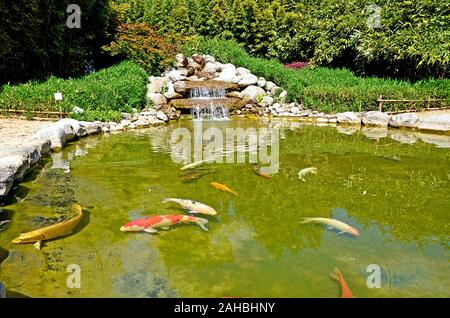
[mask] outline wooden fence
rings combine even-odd
[[[0,116],[12,116],[24,118],[29,118],[35,120],[48,120],[65,118],[69,116],[69,113],[60,111],[59,112],[55,111],[32,111],[28,110],[8,109],[0,109]]]
[[[405,103],[409,105],[407,109],[395,111],[387,111],[387,113],[391,114],[408,112],[412,112],[422,110],[437,110],[450,108],[449,99],[433,99],[430,97],[426,100],[402,100],[384,99],[381,94],[377,100],[378,104],[378,111],[383,112],[383,103]],[[444,106],[432,107],[442,103],[439,102],[443,102]],[[418,104],[422,104],[424,107],[420,108],[419,109]]]

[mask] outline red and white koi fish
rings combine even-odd
[[[338,268],[334,268],[333,272],[331,274],[330,272],[330,277],[339,282],[339,283],[341,287],[341,298],[354,298],[354,297],[349,287],[345,281],[343,276],[339,270]]]
[[[168,198],[164,198],[162,202],[163,203],[171,202],[174,203],[178,204],[183,208],[187,210],[191,213],[196,214],[196,213],[210,215],[216,215],[217,211],[213,208],[205,204],[195,201],[187,199]]]
[[[342,233],[347,233],[351,234],[355,236],[359,236],[360,234],[358,230],[345,223],[335,219],[325,218],[305,218],[305,220],[300,224],[310,223],[312,222],[325,224],[326,225],[331,228],[334,228],[338,230]]]
[[[203,230],[208,231],[206,225],[208,222],[208,220],[201,218],[191,216],[183,215],[174,215],[172,214],[170,215],[152,216],[136,220],[128,223],[121,227],[120,230],[123,232],[139,232],[143,231],[149,233],[157,233],[157,228],[161,228],[165,230],[169,229],[169,227],[176,224],[189,223],[195,223],[199,225]]]

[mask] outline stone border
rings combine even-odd
[[[67,142],[87,136],[100,133],[117,132],[160,125],[169,121],[168,116],[161,111],[150,109],[140,113],[122,114],[122,119],[119,123],[111,122],[92,122],[78,121],[74,119],[62,119],[39,130],[31,137],[25,140],[23,146],[3,149],[0,150],[0,202],[5,199],[15,182],[23,180],[24,176],[30,172],[41,158],[48,155],[52,151],[61,149]],[[375,111],[362,113],[347,112],[334,115],[326,114],[315,111],[303,111],[298,114],[291,114],[283,117],[301,122],[311,122],[320,125],[336,125],[340,133],[351,134],[359,130],[360,125],[367,130],[366,137],[376,139],[388,137],[388,127],[397,128],[404,128],[427,132],[450,133],[450,114],[434,114],[421,118],[415,113],[407,113],[390,116],[385,113]],[[390,134],[392,139],[402,142],[413,143],[419,138],[425,142],[434,144],[440,147],[450,147],[450,136],[442,135],[421,133],[417,136],[405,136],[401,134]],[[284,118],[281,116],[266,116],[260,118]]]
[[[119,123],[111,122],[92,122],[78,121],[74,119],[65,118],[40,129],[32,136],[24,140],[23,145],[16,147],[11,147],[0,149],[0,203],[5,199],[13,186],[14,182],[20,182],[35,166],[41,158],[49,155],[51,151],[57,151],[63,148],[66,143],[71,141],[91,135],[102,133],[117,132],[134,129],[160,125],[169,121],[167,117],[164,113],[151,109],[140,113],[128,114],[122,114],[122,119]]]

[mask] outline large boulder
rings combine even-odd
[[[393,115],[389,120],[389,126],[398,128],[401,127],[416,128],[419,120],[417,114],[413,113],[405,113],[403,114]]]
[[[100,133],[101,131],[102,133],[103,123],[98,121],[93,122],[79,121],[80,125],[85,129],[87,135],[91,135]]]
[[[251,85],[252,86],[248,86],[245,90],[244,89],[241,93],[243,99],[251,100],[252,102],[256,103],[260,101],[264,98],[265,94],[265,90],[257,86]]]
[[[147,85],[147,92],[150,93],[160,93],[162,92],[164,87],[166,86],[168,82],[170,82],[168,78],[162,77],[153,77],[150,83],[150,84]]]
[[[55,149],[62,148],[66,142],[66,134],[63,128],[62,128],[57,125],[51,125],[49,126],[41,128],[43,129],[38,130],[34,137],[36,139],[50,140],[51,145],[51,149]]]
[[[359,125],[361,124],[361,120],[359,116],[356,113],[352,112],[346,112],[342,113],[338,113],[337,116],[337,122],[341,124],[354,125]]]
[[[418,128],[422,130],[437,131],[446,132],[450,131],[450,114],[433,114],[435,115],[430,115],[420,119],[418,124]]]
[[[256,85],[258,81],[258,77],[257,77],[254,75],[249,73],[247,74],[240,75],[240,80],[238,81],[238,85],[241,87],[245,87],[253,85]]]
[[[80,137],[85,135],[86,133],[85,129],[80,125],[79,121],[74,119],[69,118],[65,118],[60,120],[59,120],[57,124],[58,125],[65,130],[67,136],[66,140],[70,140],[76,137]]]
[[[186,79],[186,76],[183,76],[179,70],[171,70],[166,74],[166,78],[167,77],[173,82],[184,80]]]
[[[264,87],[265,90],[268,91],[272,91],[272,88],[273,90],[276,86],[276,84],[270,81],[267,81]]]
[[[175,66],[179,68],[182,67],[186,67],[188,64],[188,59],[182,54],[178,54],[175,59],[176,62]]]
[[[165,96],[159,93],[148,93],[147,96],[148,100],[153,104],[156,109],[158,109],[166,105],[167,104],[167,100]]]
[[[232,67],[227,66],[223,68],[222,71],[217,79],[217,80],[225,82],[229,82],[232,83],[234,78],[236,77],[236,69],[233,65]]]
[[[202,72],[209,73],[216,73],[218,70],[218,68],[216,64],[212,62],[208,62],[208,64],[207,62],[202,70]]]
[[[371,126],[378,126],[380,127],[387,126],[389,122],[389,115],[386,113],[381,112],[377,111],[371,111],[364,113],[362,117],[362,122],[364,125]]]

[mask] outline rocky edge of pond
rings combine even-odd
[[[359,126],[367,127],[375,127],[366,134],[368,138],[383,138],[388,136],[388,127],[444,133],[450,132],[450,114],[431,114],[423,117],[415,113],[406,113],[395,115],[374,111],[357,113],[351,112],[328,114],[311,110],[303,110],[298,103],[284,103],[288,93],[274,83],[252,74],[249,70],[229,64],[220,64],[210,55],[195,55],[188,59],[180,54],[175,68],[164,73],[162,77],[149,77],[147,98],[152,107],[141,112],[123,113],[121,122],[87,122],[66,118],[44,127],[23,142],[21,146],[0,149],[0,202],[4,199],[16,181],[21,181],[26,174],[31,171],[40,158],[47,155],[53,150],[61,149],[67,142],[90,135],[102,133],[111,133],[159,125],[180,117],[180,112],[170,101],[186,97],[188,82],[214,81],[233,89],[227,93],[228,97],[242,100],[242,109],[232,109],[232,114],[237,115],[253,114],[266,117],[283,117],[302,122],[309,122],[317,124],[336,125],[340,133],[351,134],[359,130]],[[421,139],[427,142],[450,147],[447,136],[422,134]],[[406,136],[406,132],[398,130],[399,134],[391,134],[392,138],[401,142],[412,143],[416,141],[416,137]],[[84,111],[77,108],[78,113]]]

